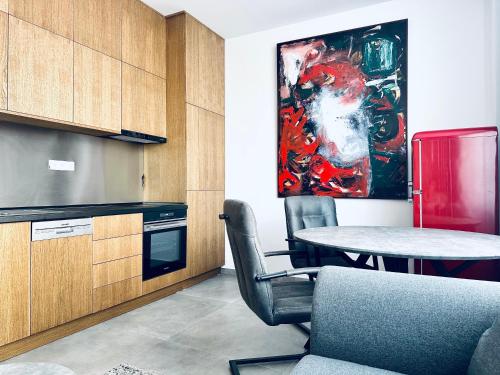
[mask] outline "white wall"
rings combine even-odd
[[[246,200],[253,208],[257,218],[261,242],[265,250],[286,249],[284,239],[286,234],[283,201],[277,197],[277,157],[276,44],[280,42],[405,18],[409,18],[408,87],[408,134],[409,140],[416,131],[474,126],[496,123],[496,78],[491,77],[499,69],[494,64],[495,29],[497,25],[491,15],[495,0],[397,0],[372,6],[227,40],[226,45],[226,197]],[[412,205],[405,201],[337,199],[339,225],[412,225]],[[289,266],[288,259],[273,259],[270,269],[274,270]],[[228,243],[226,249],[226,267],[234,267]]]

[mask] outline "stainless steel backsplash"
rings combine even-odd
[[[0,122],[0,208],[15,207],[66,205],[138,202],[143,201],[143,194],[141,178],[143,173],[143,146],[124,142],[54,130]],[[61,171],[49,170],[48,160],[74,161],[76,171]]]

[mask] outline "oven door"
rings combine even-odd
[[[144,223],[143,244],[143,280],[147,280],[162,275],[181,269],[186,267],[186,259],[187,225],[186,220],[179,220],[149,223]]]

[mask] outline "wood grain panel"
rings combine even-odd
[[[202,24],[191,16],[187,16],[186,23],[186,45],[187,61],[186,86],[187,84],[186,98],[187,102],[224,116],[224,39]]]
[[[214,270],[204,274],[181,282],[151,293],[147,294],[135,299],[96,313],[78,319],[17,341],[0,347],[0,362],[26,352],[82,330],[130,311],[171,295],[181,290],[197,284],[214,276],[220,271]]]
[[[104,129],[112,132],[121,133],[121,62],[117,60],[79,44],[75,43],[74,46],[74,122]]]
[[[0,109],[7,109],[7,98],[8,94],[7,90],[8,78],[8,68],[7,70],[8,62],[8,15],[5,13],[0,11]]]
[[[93,218],[93,240],[99,240],[109,238],[126,236],[143,233],[143,217],[141,213],[137,214],[117,215],[101,216]]]
[[[31,242],[31,299],[32,309],[31,332],[36,333],[92,313],[92,237],[89,235]]]
[[[209,111],[187,104],[187,147],[186,151],[187,159],[187,190],[224,190],[224,171],[225,167],[224,152],[224,117]]]
[[[93,288],[97,288],[114,283],[131,278],[142,275],[142,257],[141,255],[135,256],[98,264],[93,266]]]
[[[167,18],[167,73],[166,86],[167,96],[166,101],[167,131],[168,144],[158,145],[149,145],[144,148],[144,172],[145,176],[144,199],[148,201],[179,201],[184,202],[186,198],[186,135],[185,78],[186,59],[185,54],[185,13],[178,16]]]
[[[219,220],[218,215],[223,211],[224,191],[188,191],[187,196],[187,203],[189,207],[188,224],[188,265],[191,276],[195,276],[224,265],[224,226],[223,221]]]
[[[30,223],[0,224],[0,322],[2,322],[2,327],[0,330],[0,346],[24,338],[30,334]]]
[[[140,233],[135,235],[106,239],[93,242],[93,264],[96,264],[142,254],[143,247],[142,236]]]
[[[127,64],[122,64],[122,129],[158,136],[166,137],[166,80],[142,70]]]
[[[0,0],[0,11],[3,12],[8,13],[8,0]]]
[[[9,16],[9,35],[8,110],[65,121],[73,121],[73,42],[33,25]]]
[[[65,37],[69,39],[73,39],[73,0],[9,0],[9,13],[18,18],[39,26],[45,29]]]
[[[142,282],[142,288],[143,294],[148,294],[166,287],[168,287],[183,281],[190,277],[190,273],[188,267],[180,270],[167,274],[151,279]]]
[[[74,5],[74,41],[101,52],[120,60],[121,58],[121,17],[122,13],[121,0],[77,0]]]
[[[165,79],[166,63],[166,56],[165,52],[166,44],[166,26],[164,17],[143,3],[137,0],[123,0],[122,31],[122,60],[131,65],[138,67]]]
[[[93,290],[93,311],[94,313],[133,299],[142,295],[142,276],[132,278],[124,280],[119,282],[104,286]]]

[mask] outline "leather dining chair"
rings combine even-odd
[[[312,302],[314,283],[306,278],[295,278],[289,276],[300,275],[316,275],[320,268],[305,268],[269,273],[266,267],[265,256],[288,255],[290,251],[281,251],[264,253],[259,242],[255,217],[251,208],[246,202],[235,200],[225,200],[224,205],[224,212],[218,216],[226,222],[226,228],[233,257],[240,293],[247,306],[265,323],[270,326],[275,326],[283,324],[295,324],[309,322],[311,318]],[[254,364],[269,362],[295,360],[302,358],[308,351],[308,341],[305,346],[305,353],[267,357],[230,360],[229,365],[233,375],[239,374],[238,365]]]
[[[319,266],[330,265],[346,267],[351,266],[348,262],[348,257],[345,253],[328,248],[318,248],[318,254],[315,254],[315,248],[294,240],[293,233],[298,230],[317,227],[332,226],[338,226],[335,201],[333,197],[323,196],[293,196],[285,198],[284,202],[287,231],[287,238],[289,250],[294,251],[290,254],[291,262],[294,268],[299,268],[309,266]],[[319,265],[315,255],[319,255]]]

